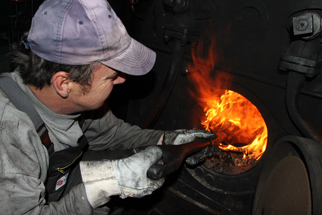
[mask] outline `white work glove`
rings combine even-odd
[[[94,209],[108,202],[111,195],[120,195],[121,198],[132,197],[140,198],[146,195],[150,195],[155,190],[161,187],[164,182],[164,179],[154,180],[147,178],[147,172],[149,168],[159,160],[162,158],[162,150],[155,146],[149,146],[144,150],[127,158],[117,160],[87,161],[80,162],[81,173],[87,196],[90,203]]]
[[[179,145],[195,141],[199,139],[209,139],[209,140],[217,138],[217,135],[208,131],[204,130],[196,130],[192,129],[190,130],[180,129],[182,130],[166,131],[165,132],[163,138],[162,144],[167,145]]]
[[[211,132],[204,130],[193,130],[195,129],[188,130],[180,129],[182,130],[166,131],[164,134],[162,144],[165,145],[179,145],[191,142],[202,139],[207,139],[209,140],[217,138],[217,135]],[[213,145],[211,145],[206,147],[200,151],[190,156],[186,159],[186,163],[191,166],[193,166],[203,161],[208,157],[214,154],[216,149]]]

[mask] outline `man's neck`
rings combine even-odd
[[[54,112],[58,114],[66,114],[64,115],[72,114],[71,108],[68,101],[68,98],[63,98],[56,93],[54,89],[50,86],[46,86],[41,89],[35,87],[30,85],[28,85],[28,86],[38,100],[41,102],[48,108]]]

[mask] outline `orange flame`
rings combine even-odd
[[[199,103],[204,109],[205,115],[200,123],[204,126],[205,130],[212,131],[218,135],[217,144],[222,150],[239,152],[243,153],[243,159],[251,159],[258,160],[264,152],[266,148],[268,131],[264,119],[256,107],[248,99],[236,92],[229,90],[232,77],[223,73],[219,73],[216,77],[212,77],[214,70],[215,63],[219,60],[215,52],[215,42],[213,39],[208,52],[208,57],[203,58],[203,44],[200,42],[196,50],[192,50],[193,65],[188,65],[190,73],[189,78],[194,84],[197,92],[192,93]]]

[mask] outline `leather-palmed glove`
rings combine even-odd
[[[169,145],[179,145],[195,141],[202,139],[210,140],[218,138],[217,137],[217,135],[211,132],[204,130],[196,130],[192,129],[190,130],[180,129],[182,130],[166,131],[164,133],[162,144]],[[215,149],[216,148],[212,145],[209,146],[194,154],[190,156],[186,159],[186,163],[191,166],[195,165],[203,161],[206,157],[210,156],[214,153]]]
[[[155,146],[149,146],[144,150],[127,158],[117,160],[87,161],[80,162],[81,173],[83,182],[85,186],[88,199],[94,209],[108,202],[111,196],[116,195],[120,195],[121,198],[132,197],[140,198],[146,195],[150,195],[155,190],[161,187],[164,182],[164,178],[157,180],[152,180],[146,177],[148,169],[162,157],[162,150]]]

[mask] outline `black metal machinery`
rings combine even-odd
[[[286,102],[288,111],[293,121],[302,134],[306,137],[311,138],[322,144],[322,136],[306,118],[300,109],[298,100],[300,92],[304,85],[306,78],[315,78],[321,71],[322,60],[321,31],[321,19],[320,15],[321,11],[307,11],[301,12],[291,16],[288,28],[291,33],[292,42],[290,46],[282,57],[279,65],[280,69],[288,71]]]

